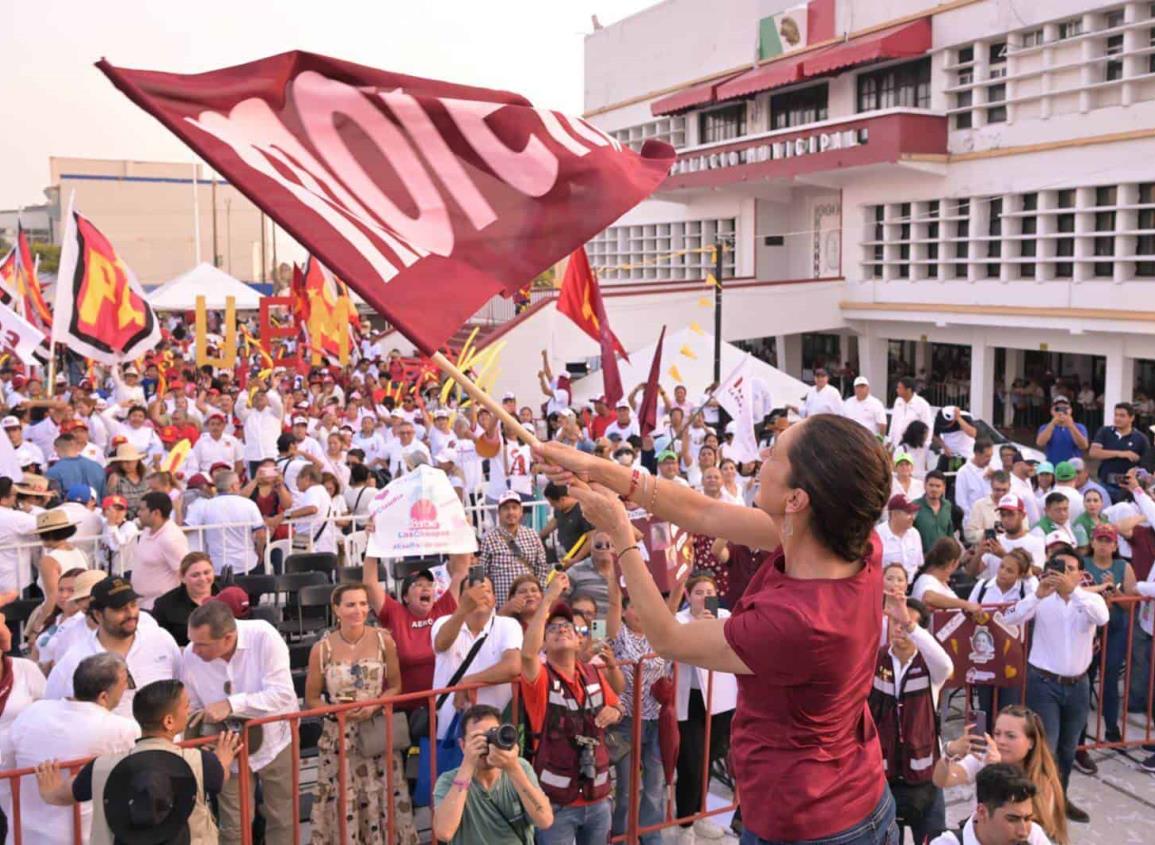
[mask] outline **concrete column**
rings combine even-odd
[[[888,339],[869,330],[858,334],[858,353],[860,373],[867,378],[871,386],[871,392],[889,406],[891,399],[887,394],[888,370]]]
[[[990,422],[990,414],[993,409],[994,371],[995,348],[981,343],[972,345],[971,356],[970,413],[975,417],[981,418]]]
[[[929,383],[932,355],[929,341],[919,340],[915,342],[915,349],[914,372],[916,378],[925,372]]]
[[[1003,375],[1006,388],[1006,400],[1004,404],[1004,414],[1003,425],[1009,427],[1013,422],[1013,404],[1011,400],[1010,389],[1014,381],[1023,375],[1024,361],[1024,352],[1020,349],[1005,348],[1005,371]]]
[[[1113,407],[1117,403],[1123,401],[1131,401],[1134,388],[1134,359],[1123,354],[1121,350],[1108,352],[1106,363],[1104,395],[1104,418],[1110,421]]]
[[[776,345],[779,369],[797,378],[801,378],[802,372],[802,334],[797,334],[777,336]]]

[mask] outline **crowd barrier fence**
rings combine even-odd
[[[484,684],[461,684],[452,687],[308,709],[251,720],[245,723],[233,778],[238,780],[242,845],[252,845],[255,808],[251,798],[253,774],[249,762],[250,731],[259,726],[287,722],[290,728],[292,757],[292,791],[293,845],[300,845],[302,840],[301,799],[302,755],[300,729],[302,721],[320,718],[336,720],[338,736],[343,736],[349,711],[369,706],[379,706],[384,710],[385,749],[393,748],[393,714],[395,709],[412,702],[420,702],[429,708],[429,745],[436,748],[438,727],[434,700],[442,694],[464,692],[472,699]],[[665,818],[657,824],[640,827],[639,804],[642,774],[642,737],[643,719],[633,718],[630,754],[634,764],[629,766],[631,803],[626,832],[611,839],[616,843],[637,843],[641,835],[733,811],[737,808],[737,796],[730,804],[710,810],[706,805],[711,774],[710,723],[707,719],[702,774],[702,801],[697,813],[678,819],[673,811],[672,782],[665,785]],[[23,845],[24,838],[21,784],[24,778],[35,778],[35,768],[26,767],[0,772],[0,782],[10,797],[9,828],[14,845]],[[346,795],[348,760],[345,743],[337,742],[338,778],[336,816],[339,842],[349,841],[346,814]],[[386,843],[393,843],[396,837],[395,778],[393,765],[385,765]],[[622,692],[632,696],[634,714],[641,714],[644,693],[642,665],[656,656],[648,655],[640,660],[620,664],[634,666],[632,689]],[[82,840],[81,813],[77,804],[72,813],[72,842],[78,845]],[[512,723],[520,724],[520,701],[518,684],[513,683]],[[62,761],[61,768],[75,774],[93,758]],[[706,713],[710,712],[713,698],[713,672],[709,672],[706,693]],[[179,743],[186,748],[213,744],[216,739],[209,737]],[[435,784],[438,776],[436,754],[429,754],[430,783]],[[677,684],[676,664],[673,671],[673,683]]]

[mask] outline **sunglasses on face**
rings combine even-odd
[[[575,626],[568,622],[558,622],[547,625],[546,631],[551,634],[564,633],[571,633],[575,632]]]

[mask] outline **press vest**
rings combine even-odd
[[[114,845],[114,837],[106,821],[103,796],[108,777],[119,762],[131,754],[157,750],[166,751],[182,757],[191,768],[197,784],[197,797],[195,806],[187,822],[190,835],[189,845],[216,845],[218,841],[218,831],[206,800],[201,753],[200,749],[183,749],[166,739],[156,737],[139,740],[130,752],[99,757],[94,761],[92,776],[93,813],[90,845]]]
[[[901,685],[896,689],[892,657],[887,647],[880,650],[868,703],[877,728],[888,781],[913,785],[930,782],[934,765],[939,756],[938,726],[929,671],[921,654],[915,653],[902,679]]]
[[[548,662],[544,667],[548,675],[549,689],[546,710],[535,756],[534,767],[543,791],[555,805],[567,806],[579,799],[591,802],[605,798],[610,792],[609,770],[610,762],[603,729],[596,726],[595,719],[605,700],[597,670],[580,660],[576,665],[577,678],[585,690],[585,703],[579,703],[568,686]],[[578,735],[598,740],[594,750],[595,778],[583,777],[581,771],[582,747],[574,740]]]

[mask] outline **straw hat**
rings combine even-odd
[[[36,527],[33,533],[38,534],[62,529],[75,526],[77,523],[70,518],[67,512],[62,509],[52,509],[40,514],[36,516]]]
[[[110,461],[115,462],[130,462],[144,460],[146,456],[138,452],[132,444],[128,443],[122,443],[117,447],[116,451]]]
[[[41,496],[46,498],[52,495],[49,489],[49,480],[45,477],[34,473],[24,472],[21,483],[13,485],[13,489],[18,493],[26,495]]]

